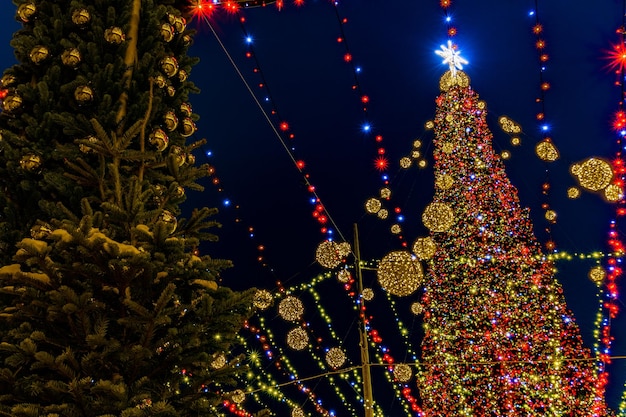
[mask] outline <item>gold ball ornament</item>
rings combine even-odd
[[[11,74],[4,74],[0,80],[0,85],[5,88],[10,86],[14,84],[17,80],[15,76]]]
[[[82,104],[86,104],[90,102],[94,99],[94,94],[93,90],[88,86],[84,85],[76,88],[74,92],[74,97],[77,102],[82,105]]]
[[[33,171],[40,167],[42,163],[42,159],[39,155],[31,154],[26,154],[21,158],[19,163],[21,168],[28,171]]]
[[[388,217],[388,210],[386,209],[381,209],[376,213],[379,218],[384,220],[385,219]]]
[[[159,221],[161,221],[167,224],[169,228],[169,232],[170,234],[174,232],[176,230],[177,226],[177,219],[175,215],[171,212],[167,210],[164,210],[159,216]]]
[[[545,213],[545,219],[552,223],[556,222],[557,216],[557,215],[556,211],[552,210],[547,210]]]
[[[550,162],[556,161],[559,157],[559,153],[557,149],[551,141],[544,139],[537,144],[535,148],[536,155],[543,161]]]
[[[23,101],[21,97],[17,95],[10,95],[12,96],[7,96],[2,102],[2,110],[10,113],[15,111],[21,107],[23,103]]]
[[[336,369],[340,368],[345,363],[346,359],[345,352],[344,354],[343,350],[337,347],[333,347],[328,350],[325,356],[325,359],[327,363],[331,368]]]
[[[372,288],[364,288],[361,294],[361,297],[366,301],[371,301],[374,297],[374,292]]]
[[[190,118],[184,118],[181,123],[182,129],[181,136],[186,137],[188,137],[192,135],[197,131],[197,127],[194,121]]]
[[[454,213],[451,207],[444,203],[433,202],[427,206],[422,215],[422,223],[432,232],[445,232],[453,226],[455,222]]]
[[[510,159],[511,155],[510,151],[506,150],[503,150],[500,155],[503,160],[507,160]]]
[[[351,247],[349,243],[347,242],[342,242],[337,245],[337,249],[340,256],[345,258],[351,254]]]
[[[29,57],[32,62],[36,64],[39,64],[46,60],[49,56],[49,51],[47,47],[40,45],[36,45],[38,46],[33,47],[29,53]]]
[[[504,132],[512,134],[520,133],[521,131],[521,127],[515,122],[506,116],[502,116],[498,119],[500,126]]]
[[[318,245],[315,256],[317,262],[321,265],[326,268],[331,269],[336,267],[342,263],[342,257],[339,251],[339,248],[337,243],[333,241],[324,241]]]
[[[79,26],[83,26],[87,24],[91,21],[91,16],[90,12],[86,9],[82,8],[84,9],[79,9],[75,10],[72,14],[72,22],[77,25]]]
[[[167,81],[165,77],[163,75],[159,74],[160,75],[156,75],[153,79],[158,88],[163,88],[167,85]]]
[[[293,296],[287,296],[279,303],[278,310],[279,315],[285,320],[294,322],[299,320],[304,312],[304,307],[302,302],[297,298]]]
[[[447,91],[451,88],[455,86],[459,86],[465,88],[470,85],[470,79],[467,74],[462,71],[457,71],[454,76],[451,71],[447,70],[441,77],[439,82],[439,86],[441,91]]]
[[[167,23],[163,23],[160,28],[160,34],[162,38],[165,42],[169,42],[173,40],[175,33],[174,27],[171,24]]]
[[[419,315],[423,313],[424,309],[424,308],[421,303],[417,302],[415,302],[411,304],[411,312],[415,315]]]
[[[185,82],[188,78],[188,72],[182,69],[178,71],[178,77],[180,82]]]
[[[390,228],[391,233],[396,235],[401,233],[402,231],[401,226],[398,224],[393,224]]]
[[[305,417],[305,413],[304,412],[301,408],[297,407],[294,407],[291,411],[290,417]]]
[[[17,15],[20,20],[24,23],[28,23],[33,17],[37,11],[36,4],[29,2],[28,3],[24,3],[19,6],[17,11]]]
[[[174,146],[170,148],[170,154],[173,158],[175,163],[180,167],[184,165],[186,162],[186,158],[187,158],[186,154],[183,149],[179,146]]]
[[[428,166],[428,162],[424,159],[420,159],[417,164],[419,168],[423,169],[427,167]]]
[[[413,142],[413,147],[415,148],[419,148],[423,145],[422,144],[421,140],[418,139]]]
[[[604,268],[603,267],[598,265],[593,267],[589,270],[588,275],[589,279],[597,285],[601,285],[604,280],[606,276],[606,272]]]
[[[451,188],[454,182],[453,177],[447,174],[440,174],[442,175],[438,175],[435,179],[435,187],[440,188],[438,189],[446,190]]]
[[[346,269],[341,269],[343,270],[338,271],[337,276],[337,280],[341,283],[346,283],[350,281],[351,276],[350,272]]]
[[[216,369],[220,369],[226,366],[227,362],[226,356],[222,353],[218,354],[216,354],[210,364],[211,368]]]
[[[186,27],[186,19],[181,16],[176,16],[174,19],[173,23],[172,23],[176,32],[181,33],[185,31]]]
[[[157,128],[152,131],[149,136],[149,143],[155,147],[157,151],[161,152],[165,150],[169,143],[169,139],[166,133],[161,129]]]
[[[109,43],[114,45],[118,45],[124,42],[126,38],[125,34],[122,29],[123,28],[117,27],[110,27],[105,30],[104,35],[105,40]]]
[[[169,84],[166,88],[166,92],[169,97],[174,97],[176,93],[176,90],[174,86],[170,85]]]
[[[419,260],[428,260],[433,258],[437,250],[437,246],[434,240],[430,237],[421,237],[416,239],[414,243],[412,248],[413,252]]]
[[[418,150],[414,150],[411,152],[411,156],[413,159],[417,159],[421,157],[421,152]]]
[[[430,120],[425,123],[425,129],[429,130],[433,129],[435,125],[433,121],[431,120]]]
[[[382,207],[382,203],[378,199],[374,198],[371,198],[366,201],[365,208],[368,213],[373,214],[377,213]]]
[[[240,404],[244,402],[246,396],[244,391],[240,389],[236,389],[238,390],[232,391],[229,395],[233,402],[237,404]]]
[[[380,190],[380,197],[384,199],[388,199],[391,197],[391,193],[392,194],[390,189],[386,187],[385,187]]]
[[[172,77],[177,73],[179,68],[177,60],[173,57],[172,56],[168,56],[168,57],[163,58],[160,62],[161,69],[166,76],[171,78]]]
[[[180,106],[180,112],[185,116],[190,118],[193,113],[192,106],[188,103],[182,103]]]
[[[260,310],[265,310],[270,307],[273,303],[273,297],[271,292],[265,289],[261,289],[256,291],[253,297],[253,306]]]
[[[288,332],[287,337],[287,344],[290,348],[294,350],[299,351],[303,350],[307,348],[309,344],[309,338],[308,333],[304,329],[300,327],[296,327]]]
[[[192,154],[190,152],[187,156],[187,164],[190,165],[194,165],[196,161],[196,157]]]
[[[510,141],[513,146],[519,146],[521,143],[521,139],[518,137],[512,137]]]
[[[404,383],[409,381],[411,379],[412,375],[412,371],[410,366],[406,364],[396,364],[398,365],[394,365],[393,370],[394,378],[400,382]]]
[[[623,189],[617,185],[615,184],[609,184],[604,190],[604,197],[607,201],[612,202],[617,202],[623,199]]]
[[[395,251],[388,254],[380,261],[377,271],[377,276],[378,282],[383,289],[391,294],[398,296],[408,296],[418,289],[423,280],[423,270],[419,261],[413,258],[409,252],[405,251]]]
[[[579,198],[581,194],[581,192],[579,188],[575,187],[570,187],[569,189],[568,187],[567,194],[568,198],[573,199]]]
[[[179,185],[175,187],[173,194],[174,198],[181,198],[185,196],[185,188]]]
[[[183,45],[186,46],[186,47],[191,45],[193,40],[192,41],[192,37],[189,35],[185,35],[182,37]]]
[[[169,111],[164,114],[163,118],[163,122],[166,129],[167,130],[171,132],[172,131],[176,129],[178,125],[178,118],[174,112],[170,111]]]
[[[412,162],[411,158],[407,157],[402,157],[399,162],[401,168],[406,169],[410,168],[412,164]]]
[[[608,186],[613,178],[613,171],[610,163],[600,158],[592,157],[579,164],[574,164],[570,167],[570,171],[577,179],[580,186],[591,191],[598,191]]]
[[[61,58],[62,63],[67,66],[73,68],[79,65],[82,60],[81,52],[76,48],[68,48],[62,53]]]

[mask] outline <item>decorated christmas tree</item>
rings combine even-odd
[[[441,79],[435,119],[428,124],[435,131],[434,152],[435,193],[433,202],[426,207],[422,219],[432,234],[417,245],[417,256],[432,258],[424,286],[424,320],[425,336],[422,342],[422,372],[418,377],[418,385],[423,404],[424,416],[612,416],[604,402],[604,380],[597,375],[598,362],[583,345],[578,327],[566,305],[562,289],[555,277],[554,265],[548,261],[534,235],[528,210],[521,207],[516,190],[507,178],[502,160],[492,147],[492,135],[486,123],[486,105],[472,89],[467,74],[457,70],[463,62],[455,49],[450,44],[439,52],[451,66]]]
[[[240,368],[233,345],[237,332],[251,312],[251,292],[238,293],[220,285],[220,272],[231,263],[198,253],[199,242],[217,239],[210,229],[219,225],[210,218],[217,209],[197,208],[185,219],[179,218],[187,190],[202,190],[197,180],[211,172],[210,167],[197,165],[192,151],[204,141],[187,142],[196,129],[188,95],[196,89],[187,77],[196,60],[186,54],[192,39],[179,10],[166,0],[49,1],[45,0],[14,0],[22,29],[15,33],[12,43],[18,63],[5,71],[1,80],[3,97],[0,118],[0,303],[0,414],[15,416],[66,416],[219,415],[224,400],[241,394],[228,386]]]

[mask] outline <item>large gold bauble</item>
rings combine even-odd
[[[376,213],[379,218],[384,220],[385,219],[388,217],[388,210],[383,208],[384,209],[381,209]]]
[[[609,184],[604,190],[604,197],[607,201],[611,202],[615,202],[620,201],[623,197],[623,189],[619,186],[615,184]]]
[[[31,154],[26,154],[21,158],[19,163],[21,168],[28,171],[33,171],[41,166],[42,160],[39,155]]]
[[[174,232],[176,230],[177,226],[177,219],[175,215],[171,212],[167,210],[164,210],[160,215],[158,219],[158,220],[168,224],[170,232],[169,231],[170,234]]]
[[[343,350],[337,347],[333,347],[328,350],[325,356],[326,361],[329,366],[334,369],[338,369],[345,363],[346,359],[345,352],[344,354]]]
[[[180,112],[185,116],[190,118],[193,113],[192,106],[188,103],[182,103],[180,106]]]
[[[398,296],[406,296],[412,294],[422,284],[423,278],[423,270],[419,261],[413,258],[409,252],[405,251],[394,251],[386,255],[380,262],[378,266],[377,273],[378,282],[383,289],[391,294]]]
[[[178,77],[180,82],[185,82],[188,78],[188,73],[184,69],[180,69],[178,73]]]
[[[174,19],[173,23],[172,23],[176,32],[181,33],[185,31],[186,27],[186,19],[180,16],[176,16]]]
[[[391,189],[387,188],[389,187],[385,187],[381,189],[380,190],[380,197],[384,199],[388,199],[391,198]]]
[[[361,294],[361,297],[366,301],[371,301],[374,297],[375,296],[374,292],[372,288],[364,288]]]
[[[446,174],[440,174],[442,175],[438,175],[435,179],[435,187],[444,190],[451,188],[454,182],[453,178],[450,175]]]
[[[308,347],[309,343],[309,338],[308,333],[304,329],[300,327],[296,327],[288,332],[287,337],[287,344],[290,348],[294,350],[299,351],[303,350]]]
[[[29,57],[32,62],[36,64],[39,64],[44,61],[49,57],[49,52],[48,48],[42,45],[38,45],[34,47],[33,47],[29,53]]]
[[[337,280],[342,283],[346,283],[350,281],[351,276],[350,272],[346,269],[341,269],[337,274]]]
[[[28,2],[30,3],[24,3],[19,6],[17,11],[17,15],[20,20],[25,23],[29,22],[33,16],[34,16],[37,11],[36,5],[34,3]]]
[[[188,137],[194,134],[197,130],[197,128],[195,122],[190,118],[184,118],[181,123],[182,130],[181,135],[181,136],[186,137]]]
[[[422,215],[422,220],[424,225],[433,232],[444,232],[454,225],[455,222],[454,213],[451,207],[444,203],[433,202],[427,206]]]
[[[318,245],[315,256],[318,263],[324,267],[330,269],[334,268],[342,263],[343,258],[339,252],[339,248],[337,243],[333,241],[324,241]]]
[[[414,243],[412,248],[413,252],[419,260],[427,260],[433,258],[437,250],[437,246],[434,240],[430,237],[421,237],[416,239]]]
[[[520,133],[521,131],[521,127],[515,122],[506,116],[501,116],[498,120],[501,127],[503,131],[507,133],[512,134]]]
[[[407,382],[411,379],[412,375],[412,371],[410,366],[406,364],[398,364],[393,366],[393,373],[396,380],[403,383]]]
[[[575,187],[570,187],[569,189],[568,187],[567,194],[568,198],[573,199],[580,197],[581,192],[579,188]]]
[[[122,29],[123,28],[117,27],[111,27],[106,29],[104,33],[104,37],[107,42],[111,44],[118,45],[124,42],[126,38],[125,34]]]
[[[0,85],[5,88],[10,86],[16,82],[17,80],[15,76],[11,74],[4,74],[0,80]]]
[[[76,9],[72,14],[72,22],[77,25],[81,26],[85,25],[90,22],[91,18],[91,16],[90,12],[86,9]]]
[[[170,155],[172,155],[176,164],[180,167],[184,165],[186,161],[187,156],[183,149],[179,146],[172,146],[170,150]]]
[[[22,106],[23,102],[22,98],[20,96],[16,95],[10,95],[12,96],[7,96],[2,102],[2,109],[7,112],[12,112],[18,109]]]
[[[80,52],[77,48],[68,48],[62,53],[61,58],[62,63],[67,66],[71,67],[75,67],[80,64],[82,58]]]
[[[536,155],[542,160],[547,162],[551,162],[556,161],[559,157],[559,153],[557,149],[551,141],[544,139],[537,144],[535,148]]]
[[[154,146],[156,150],[160,152],[164,151],[167,147],[169,143],[169,139],[166,133],[161,129],[158,128],[153,130],[149,136],[149,140],[150,144]]]
[[[613,171],[610,163],[600,158],[592,157],[579,164],[574,164],[570,167],[570,171],[577,179],[581,187],[593,191],[598,191],[608,186],[613,178]]]
[[[453,75],[451,71],[446,71],[441,77],[439,82],[439,86],[441,91],[446,91],[455,86],[459,86],[465,88],[470,85],[470,79],[465,72],[461,71],[456,71],[456,75]]]
[[[589,279],[597,285],[601,285],[604,280],[606,276],[606,272],[604,268],[602,266],[598,265],[599,266],[595,266],[590,269],[588,275]]]
[[[176,129],[178,125],[178,118],[174,112],[173,111],[169,111],[164,114],[163,119],[164,125],[167,130],[171,132],[172,131]]]
[[[411,158],[407,157],[402,157],[399,162],[401,168],[406,169],[410,168],[412,164],[412,162]]]
[[[552,223],[556,222],[557,216],[557,215],[556,211],[552,210],[547,210],[544,215],[545,219]]]
[[[230,397],[234,403],[239,404],[243,403],[246,397],[246,395],[244,391],[240,389],[239,389],[232,391],[229,396],[231,396]]]
[[[167,23],[163,23],[160,28],[160,34],[162,38],[165,42],[169,42],[173,40],[175,31],[173,26],[171,24]]]
[[[382,203],[378,199],[374,198],[371,198],[367,200],[365,204],[365,208],[368,213],[373,214],[377,213],[382,207]]]
[[[210,364],[211,368],[216,369],[220,369],[227,365],[227,361],[226,357],[223,353],[219,353],[214,356]]]
[[[88,103],[92,101],[94,97],[94,93],[93,90],[88,86],[84,85],[76,88],[74,92],[74,97],[76,101],[80,104],[84,104]]]
[[[285,320],[294,322],[299,320],[304,312],[304,307],[302,302],[297,298],[293,296],[287,296],[279,303],[278,310],[279,315]]]
[[[398,224],[393,224],[390,229],[391,233],[396,235],[401,233],[402,231],[402,229],[400,225]]]
[[[305,417],[305,413],[304,412],[301,408],[297,407],[294,407],[291,411],[290,417]]]
[[[163,58],[160,62],[161,69],[166,76],[169,77],[173,77],[177,73],[179,68],[177,60],[173,57],[172,56],[168,56],[168,57]]]
[[[162,88],[166,87],[167,83],[167,81],[165,77],[161,74],[159,74],[153,77],[154,82],[158,88]]]
[[[423,305],[422,304],[418,302],[415,302],[411,304],[411,312],[415,315],[419,315],[423,313],[424,309]]]
[[[273,303],[273,297],[270,291],[263,289],[256,291],[253,297],[253,306],[260,310],[264,310],[270,307]]]

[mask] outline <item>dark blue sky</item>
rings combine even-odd
[[[424,123],[434,116],[439,77],[446,69],[433,51],[447,40],[443,13],[437,1],[367,0],[341,2],[338,13],[349,20],[343,26],[354,64],[362,69],[357,81],[370,100],[367,116],[361,109],[359,95],[353,91],[354,73],[343,59],[346,44],[336,42],[341,30],[333,6],[326,0],[307,0],[305,7],[297,8],[289,2],[281,13],[272,6],[242,11],[255,53],[277,110],[296,136],[289,144],[305,165],[322,201],[343,235],[351,241],[353,222],[361,226],[363,258],[379,258],[399,244],[385,229],[389,226],[364,217],[363,203],[381,187],[380,175],[374,170],[374,135],[381,134],[392,166],[389,172],[407,193],[402,200],[407,241],[425,232],[418,219],[433,190],[431,169],[398,174],[397,160],[410,152],[414,138],[425,137]],[[277,279],[292,284],[306,281],[320,270],[312,266],[316,246],[324,239],[311,213],[310,197],[303,180],[208,27],[202,22],[194,24],[199,32],[191,52],[202,59],[190,76],[203,92],[192,98],[193,110],[200,115],[198,136],[208,138],[209,162],[215,166],[224,192],[208,183],[206,193],[192,195],[190,205],[221,206],[222,242],[202,250],[235,260],[235,268],[225,275],[225,283],[236,287],[255,286],[272,289]],[[567,0],[539,1],[539,19],[545,28],[546,51],[550,56],[543,76],[552,86],[545,96],[546,123],[562,158],[549,166],[552,207],[560,217],[552,232],[558,248],[570,252],[606,251],[606,236],[613,209],[598,196],[585,192],[579,200],[566,199],[566,189],[576,184],[567,171],[570,164],[591,156],[614,157],[616,149],[615,135],[610,126],[620,95],[615,76],[607,67],[606,52],[619,40],[616,30],[622,23],[622,1],[612,0],[591,3]],[[541,192],[546,166],[534,156],[534,144],[543,136],[534,115],[540,110],[534,99],[539,95],[539,65],[532,32],[534,1],[477,0],[453,2],[450,10],[458,35],[455,39],[469,63],[466,68],[474,88],[487,103],[496,148],[513,151],[506,169],[524,205],[530,207],[539,240],[545,242]],[[594,341],[591,335],[597,305],[595,289],[586,276],[590,263],[557,264],[570,308],[574,310],[588,346]],[[261,76],[253,71],[254,60],[245,58],[246,40],[237,18],[222,13],[213,20],[214,28],[257,98],[263,102],[269,91],[258,87]],[[5,68],[15,62],[8,42],[17,27],[12,7],[5,5],[6,12],[0,18],[0,55]],[[519,122],[524,130],[522,147],[512,147],[495,122],[503,114]],[[626,377],[624,365],[612,371],[612,404]],[[626,355],[626,331],[616,335],[615,355]],[[264,244],[267,268],[258,267],[256,246]],[[368,135],[360,128],[367,121],[373,128]],[[256,228],[253,240],[248,236],[248,227]],[[625,328],[623,318],[613,328]],[[273,106],[264,103],[263,108],[269,112]]]

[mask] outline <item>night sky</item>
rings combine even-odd
[[[379,221],[364,212],[364,202],[377,194],[383,183],[373,161],[378,157],[375,137],[382,134],[395,206],[401,207],[403,235],[409,243],[427,232],[419,219],[433,192],[431,132],[426,132],[423,125],[434,116],[439,78],[447,68],[434,51],[447,41],[445,15],[438,1],[366,0],[341,2],[337,9],[326,0],[309,0],[300,8],[288,0],[280,13],[274,6],[245,9],[238,16],[220,11],[210,19],[214,30],[297,161],[303,161],[310,181],[335,224],[334,238],[352,240],[353,223],[359,226],[363,259],[379,259],[391,250],[400,249],[400,240],[389,232],[390,222]],[[568,166],[593,155],[610,159],[616,154],[616,134],[610,126],[621,96],[614,71],[609,68],[608,52],[620,39],[615,30],[622,24],[623,1],[584,2],[567,0],[538,1],[538,21],[544,26],[545,51],[550,57],[542,77],[552,87],[545,92],[545,120],[539,123],[534,116],[542,109],[535,99],[540,95],[540,65],[532,31],[537,15],[532,15],[536,1],[452,1],[450,22],[459,32],[453,39],[469,63],[465,68],[474,88],[486,102],[496,150],[511,150],[512,158],[506,162],[507,172],[519,192],[522,205],[530,207],[538,240],[547,242],[542,208],[542,184],[549,181],[551,207],[558,212],[558,221],[551,230],[558,249],[576,254],[606,250],[608,226],[615,210],[598,195],[586,192],[577,200],[567,199],[566,188],[576,185]],[[288,286],[307,281],[322,271],[314,257],[316,247],[327,235],[320,233],[320,225],[312,216],[311,194],[304,179],[205,21],[190,22],[199,32],[190,53],[202,59],[190,76],[202,93],[192,97],[193,110],[200,115],[197,137],[209,140],[198,160],[214,165],[219,186],[206,179],[206,192],[191,194],[187,206],[220,206],[220,242],[202,246],[202,252],[234,260],[236,266],[224,274],[224,284],[237,288],[253,286],[273,290],[278,280]],[[590,262],[559,262],[557,266],[569,307],[574,311],[588,347],[593,344],[592,330],[597,307],[595,286],[587,278]],[[0,56],[5,68],[15,62],[9,43],[13,31],[19,27],[7,5],[0,21]],[[543,137],[541,126],[545,124],[562,157],[548,166],[534,155],[534,144]],[[398,160],[409,153],[416,138],[424,142],[423,150],[431,165],[426,169],[399,170]],[[523,127],[522,146],[514,147],[496,123],[500,115],[507,115]],[[616,406],[626,375],[626,365],[611,368],[610,404]],[[624,311],[613,327],[616,338],[612,354],[626,355]],[[340,289],[324,294],[331,299],[343,297]],[[369,97],[367,112],[362,110],[361,95]],[[280,122],[288,122],[289,130],[280,131]],[[251,44],[255,58],[245,58]],[[348,50],[353,61],[343,59]],[[360,68],[356,79],[353,68]]]

